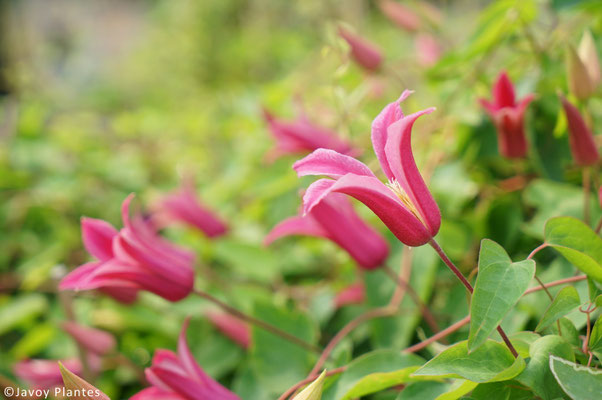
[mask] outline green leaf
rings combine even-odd
[[[409,383],[402,391],[399,395],[396,400],[435,400],[438,396],[443,394],[450,390],[452,386],[448,382],[428,381],[417,382]]]
[[[478,384],[474,382],[467,380],[456,380],[448,391],[438,396],[437,396],[435,400],[455,400],[460,398],[466,394],[472,391]]]
[[[298,395],[293,398],[293,400],[321,400],[322,396],[322,392],[326,371],[325,369],[317,379],[316,379],[302,391]]]
[[[602,351],[602,316],[599,316],[594,325],[590,337],[589,346],[590,350],[595,351]]]
[[[417,380],[410,378],[410,374],[415,371],[424,363],[424,359],[413,354],[403,354],[397,351],[389,350],[378,350],[362,356],[350,363],[338,382],[335,399],[342,400],[358,398],[367,394],[374,393],[393,386],[410,381]]]
[[[530,359],[528,364],[524,371],[516,378],[519,382],[531,388],[536,395],[546,400],[552,400],[563,396],[563,394],[549,368],[549,356],[554,355],[567,359],[574,360],[574,356],[571,345],[560,336],[551,335],[540,338],[530,346]]]
[[[37,316],[47,310],[48,306],[48,302],[44,296],[36,293],[23,295],[16,298],[7,304],[4,305],[0,311],[0,335],[14,328],[20,324],[29,320]]]
[[[412,376],[422,376],[465,379],[478,383],[501,381],[511,379],[519,374],[525,367],[525,361],[520,357],[515,359],[506,346],[492,340],[487,340],[484,345],[469,353],[466,341],[455,344],[442,352],[428,362],[421,368],[412,374]]]
[[[584,223],[576,218],[568,217],[557,217],[551,219],[546,223],[544,231],[545,242],[559,252],[570,262],[576,267],[593,279],[602,283],[602,239]]]
[[[589,368],[574,363],[555,356],[550,356],[550,368],[559,385],[570,398],[574,400],[578,400],[599,399],[602,394],[602,371]]]
[[[534,331],[541,331],[560,318],[568,314],[580,305],[580,299],[577,290],[572,286],[567,286],[559,291],[551,304],[546,310],[541,320]]]
[[[476,400],[532,400],[534,396],[532,392],[518,383],[514,381],[508,381],[504,382],[500,382],[480,384],[475,388],[471,394],[471,399]]]
[[[470,331],[468,341],[468,349],[472,351],[482,345],[501,322],[506,314],[512,309],[527,289],[529,284],[535,273],[535,262],[528,259],[514,264],[503,248],[491,240],[485,239],[481,243],[479,258],[479,270],[472,299],[470,311],[471,316]]]

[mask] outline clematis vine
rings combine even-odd
[[[586,124],[578,109],[563,96],[561,94],[560,97],[568,123],[569,139],[570,146],[573,157],[576,163],[581,166],[588,166],[597,164],[600,160],[600,156],[592,133]]]
[[[249,327],[245,322],[227,313],[214,311],[210,311],[205,314],[213,326],[214,326],[227,337],[239,345],[244,349],[248,349],[251,341],[251,335]]]
[[[507,158],[522,158],[526,156],[528,148],[528,144],[525,131],[524,116],[527,106],[534,98],[534,94],[529,94],[517,102],[514,87],[506,72],[501,72],[493,88],[493,101],[489,101],[485,99],[480,99],[481,104],[489,114],[497,130],[498,146],[500,153]]]
[[[152,362],[152,366],[145,370],[147,380],[153,386],[145,389],[133,396],[130,400],[153,400],[157,399],[174,400],[241,400],[238,396],[211,378],[195,361],[186,341],[186,331],[190,320],[186,320],[181,331],[178,342],[177,354],[171,351],[162,349],[156,350]]]
[[[350,47],[351,56],[355,62],[369,72],[373,72],[379,69],[383,61],[383,56],[380,50],[374,44],[342,27],[339,27],[338,33],[348,44]]]
[[[276,147],[268,154],[268,159],[272,160],[277,158],[286,154],[292,154],[307,153],[319,148],[327,148],[335,150],[344,154],[352,154],[356,152],[348,142],[338,137],[336,133],[315,124],[311,122],[307,116],[302,112],[294,121],[287,121],[276,117],[267,110],[263,110],[264,118],[268,125],[270,131],[276,140]]]
[[[399,104],[410,95],[412,91],[404,91],[398,100],[386,106],[372,123],[372,140],[374,151],[389,182],[383,184],[365,164],[353,158],[330,150],[319,149],[303,159],[296,162],[293,167],[299,176],[314,175],[326,175],[332,179],[321,179],[310,185],[304,196],[304,213],[309,214],[331,193],[336,192],[351,196],[362,202],[375,213],[401,242],[409,246],[420,246],[429,242],[438,232],[441,222],[441,215],[438,207],[421,176],[415,163],[411,147],[411,130],[417,118],[434,110],[430,108],[410,115],[404,116]]]
[[[180,222],[197,229],[210,238],[215,238],[225,234],[228,229],[227,225],[219,217],[200,202],[196,195],[194,188],[194,181],[190,178],[185,178],[179,190],[167,195],[155,204],[153,208],[154,209],[153,220],[158,222],[161,225],[167,225],[176,222]]]
[[[359,266],[365,269],[373,269],[383,265],[389,254],[389,249],[386,240],[376,231],[362,220],[355,212],[352,205],[342,194],[332,193],[316,204],[305,214],[288,218],[276,225],[266,238],[265,242],[266,246],[279,238],[290,235],[305,235],[325,238],[331,240],[349,253]],[[327,150],[316,150],[322,152]]]
[[[121,301],[130,302],[134,300],[139,290],[146,290],[156,294],[170,301],[178,301],[189,295],[193,288],[194,269],[193,271],[194,254],[178,247],[159,237],[153,225],[138,214],[130,219],[129,208],[133,195],[129,195],[122,204],[122,218],[124,226],[119,232],[111,225],[105,221],[88,218],[82,218],[83,241],[86,248],[97,260],[80,266],[64,277],[59,286],[60,290],[88,290],[97,289],[110,295]]]

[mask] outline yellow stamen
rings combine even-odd
[[[402,204],[424,224],[424,220],[420,214],[410,198],[407,194],[403,189],[400,184],[395,178],[386,183],[386,186],[390,188],[395,195],[401,200]]]

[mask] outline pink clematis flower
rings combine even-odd
[[[421,26],[421,18],[411,10],[405,6],[397,2],[390,0],[383,0],[378,2],[378,5],[385,16],[390,20],[401,28],[409,32],[417,31]]]
[[[415,37],[415,46],[417,53],[418,62],[424,66],[431,66],[437,63],[441,56],[442,51],[440,46],[437,40],[433,35],[429,34],[421,34]]]
[[[336,133],[312,123],[306,115],[302,113],[293,121],[287,121],[277,118],[264,108],[263,113],[270,131],[276,140],[276,147],[269,155],[269,159],[273,160],[286,154],[292,154],[307,153],[319,148],[327,148],[335,150],[344,154],[354,153],[355,151],[349,143],[339,138]]]
[[[338,34],[350,45],[351,55],[355,62],[368,71],[371,72],[378,70],[383,62],[383,56],[380,50],[373,44],[367,40],[359,36],[354,34],[342,27],[339,27]]]
[[[101,356],[105,355],[113,351],[116,345],[115,338],[107,332],[92,328],[83,326],[71,321],[67,321],[62,323],[62,328],[70,335],[84,348],[94,354]]]
[[[228,229],[227,225],[203,204],[198,199],[195,192],[192,179],[184,179],[181,188],[177,191],[168,195],[163,198],[153,207],[154,211],[153,220],[157,220],[162,225],[167,225],[173,222],[181,222],[199,230],[209,237],[214,238],[222,235],[226,233]]]
[[[251,334],[247,324],[239,319],[229,314],[215,311],[210,311],[206,313],[208,319],[216,328],[233,341],[245,349],[249,348],[251,340]]]
[[[33,359],[18,362],[14,365],[13,370],[16,376],[22,381],[28,384],[33,389],[45,390],[63,386],[63,380],[57,360]],[[83,369],[80,360],[76,359],[68,359],[60,362],[77,375],[81,375]],[[89,357],[89,365],[92,371],[98,371],[101,363],[99,357]]]
[[[569,134],[569,141],[573,157],[578,165],[585,166],[594,165],[599,162],[600,156],[592,133],[586,124],[578,109],[563,96],[561,94],[560,98],[567,118]]]
[[[85,218],[81,221],[85,247],[98,260],[78,267],[64,278],[60,284],[59,289],[87,290],[98,289],[115,297],[119,300],[131,301],[138,290],[147,290],[171,301],[178,301],[184,298],[192,291],[194,274],[193,268],[194,254],[178,247],[159,237],[154,227],[140,215],[129,217],[129,205],[134,195],[129,195],[122,204],[122,216],[124,227],[118,232],[106,221]]]
[[[334,301],[335,308],[340,308],[347,305],[356,304],[362,304],[365,300],[365,287],[362,281],[354,284],[350,285],[341,291],[335,296]]]
[[[189,320],[184,323],[179,337],[177,354],[167,350],[156,350],[150,367],[145,370],[147,379],[153,387],[145,389],[133,396],[130,400],[154,400],[158,399],[177,400],[240,400],[240,398],[207,375],[195,361],[188,347],[185,335]]]
[[[307,190],[304,197],[304,212],[308,214],[332,192],[337,192],[349,195],[362,202],[374,212],[400,241],[409,246],[420,246],[430,241],[438,232],[441,221],[441,215],[438,207],[420,174],[415,163],[411,147],[411,129],[417,118],[435,109],[431,108],[404,117],[399,103],[409,96],[412,91],[404,91],[399,100],[386,106],[372,123],[372,141],[375,153],[389,182],[384,185],[367,166],[354,158],[329,150],[319,149],[293,165],[299,176],[312,175],[326,175],[333,179],[321,179],[313,183]]]
[[[530,94],[526,96],[521,100],[517,102],[515,98],[515,93],[513,85],[506,72],[501,72],[493,88],[493,103],[483,98],[480,101],[482,105],[490,115],[497,130],[499,152],[506,158],[521,158],[526,155],[528,147],[525,131],[524,120],[524,114],[529,103],[534,99],[534,95]]]
[[[368,225],[357,215],[349,201],[343,195],[332,193],[310,209],[305,216],[296,216],[286,219],[275,226],[265,239],[266,245],[281,237],[291,235],[303,235],[320,237],[328,239],[334,242],[349,253],[363,269],[373,269],[382,265],[388,256],[389,250],[386,240],[376,231]],[[313,153],[325,151],[340,154],[330,150],[320,149]]]

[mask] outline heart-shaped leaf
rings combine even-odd
[[[599,399],[602,394],[602,371],[596,370],[582,366],[555,356],[551,356],[549,362],[550,368],[559,385],[570,398],[574,400]]]
[[[551,304],[546,310],[541,320],[535,330],[537,331],[541,331],[560,318],[568,314],[580,305],[580,298],[576,289],[572,286],[567,286],[559,291]]]
[[[506,346],[492,340],[487,340],[484,344],[472,352],[468,352],[467,341],[460,342],[448,348],[432,359],[421,368],[412,374],[412,376],[421,376],[466,379],[478,383],[501,381],[511,379],[519,374],[525,367],[525,361],[519,356],[516,360]]]
[[[556,217],[547,221],[544,231],[545,242],[559,252],[570,262],[576,267],[593,279],[602,283],[602,239],[591,228],[581,221],[575,218],[569,217]]]
[[[504,317],[515,305],[527,289],[529,284],[535,273],[535,263],[531,260],[525,260],[514,264],[502,247],[493,241],[485,239],[481,242],[481,248],[479,256],[479,270],[472,299],[470,312],[471,316],[470,331],[468,341],[468,350],[472,351],[482,345],[501,322]]]

